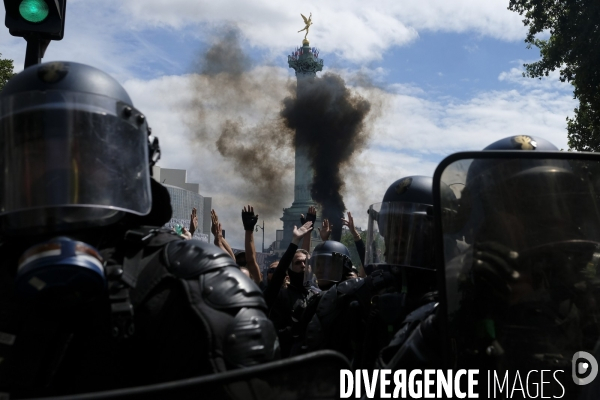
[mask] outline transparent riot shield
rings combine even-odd
[[[432,216],[427,211],[432,206],[425,204],[398,202],[386,202],[370,205],[368,212],[369,216],[368,223],[366,258],[366,264],[383,264],[429,268],[433,269],[433,256],[431,247],[432,225]]]
[[[117,390],[56,397],[45,397],[44,400],[96,400],[119,399],[126,400],[141,399],[145,400],[152,399],[204,399],[237,400],[326,400],[338,399],[340,395],[340,370],[351,368],[345,357],[339,353],[328,350],[324,350],[253,367],[166,383]]]
[[[490,370],[502,379],[507,376],[511,386],[518,371],[526,390],[534,390],[533,384],[540,384],[539,371],[549,371],[544,395],[576,399],[591,390],[576,382],[576,375],[583,379],[598,372],[592,363],[583,363],[593,368],[576,368],[574,356],[580,352],[598,355],[600,347],[600,155],[567,153],[499,152],[460,153],[450,156],[439,165],[434,176],[436,227],[436,254],[442,255],[437,261],[443,284],[441,308],[445,339],[445,356],[448,367]],[[450,204],[440,197],[440,186],[451,187],[459,201]],[[538,379],[524,380],[536,370]],[[447,248],[460,249],[458,253]]]

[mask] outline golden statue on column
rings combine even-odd
[[[309,28],[312,24],[312,20],[311,22],[312,17],[312,13],[310,13],[308,20],[302,13],[301,15],[305,23],[305,27],[299,31],[297,32],[299,33],[305,30],[306,32],[304,39],[304,41],[307,41],[307,36],[309,32]]]

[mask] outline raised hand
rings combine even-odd
[[[304,215],[305,214],[301,214],[301,223],[303,226],[306,222],[310,222],[309,221],[314,223],[316,220],[316,209],[314,206],[310,206],[307,212],[307,214],[306,219]]]
[[[196,231],[198,227],[198,223],[197,212],[196,208],[193,208],[192,211],[190,218],[190,227],[189,232],[192,237],[195,231]]]
[[[353,216],[352,218],[351,212],[347,212],[347,220],[342,218],[341,220],[342,220],[343,225],[348,227],[355,240],[359,240],[360,239],[360,235],[356,229],[354,225]]]
[[[182,232],[181,236],[187,240],[191,240],[192,238],[192,234],[184,227],[182,227]]]
[[[313,229],[312,225],[313,223],[309,221],[310,222],[307,222],[299,228],[295,226],[294,226],[292,243],[298,244],[302,238],[302,237]]]
[[[319,228],[319,233],[322,241],[327,241],[329,238],[331,234],[334,225],[330,225],[328,219],[324,219],[322,223],[322,228]]]
[[[216,237],[220,237],[222,234],[221,224],[219,223],[218,216],[213,208],[211,211],[211,230],[212,234]]]
[[[248,205],[249,206],[243,208],[242,213],[242,220],[244,227],[245,231],[253,231],[256,224],[258,220],[258,215],[254,215],[254,211],[252,206]]]

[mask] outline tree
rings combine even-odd
[[[358,268],[358,267],[362,266],[359,255],[354,242],[354,237],[346,227],[344,227],[340,241],[343,244],[348,248],[350,253],[351,257],[352,264]],[[359,231],[362,239],[365,244],[366,240],[367,231]]]
[[[574,110],[575,118],[567,118],[567,128],[570,148],[580,151],[600,151],[600,68],[600,0],[511,0],[508,9],[524,16],[523,22],[529,29],[525,42],[528,48],[535,46],[540,49],[541,60],[524,66],[526,70],[524,76],[535,78],[546,76],[552,71],[559,69],[561,82],[571,82],[574,87],[574,98],[579,99],[579,106]],[[544,41],[535,36],[547,33],[551,36]]]
[[[4,86],[11,77],[15,75],[13,71],[14,70],[13,61],[14,60],[7,59],[3,59],[1,58],[2,54],[0,52],[0,91],[2,90]]]

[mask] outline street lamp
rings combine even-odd
[[[264,219],[263,221],[262,228],[260,225],[256,225],[255,230],[257,233],[259,228],[262,229],[262,253],[264,253]]]

